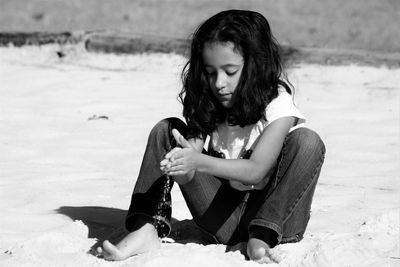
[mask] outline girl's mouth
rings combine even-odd
[[[218,95],[222,98],[225,98],[230,97],[231,93],[226,93],[224,94],[220,94]]]
[[[225,95],[220,95],[219,97],[220,101],[226,102],[224,101],[230,101],[231,98],[229,94]]]

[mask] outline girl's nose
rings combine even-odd
[[[226,77],[225,78],[223,74],[222,74],[218,74],[217,79],[216,78],[215,84],[216,88],[220,89],[224,89],[222,88],[226,87],[226,82],[227,84]]]

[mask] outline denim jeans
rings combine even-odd
[[[273,176],[265,187],[261,190],[240,191],[231,187],[227,180],[203,173],[196,173],[193,179],[188,183],[180,186],[181,191],[196,224],[207,233],[214,237],[216,242],[231,245],[247,241],[252,230],[255,226],[268,228],[276,233],[276,240],[275,244],[301,241],[310,217],[310,211],[313,195],[324,159],[325,147],[319,136],[312,130],[305,128],[299,128],[286,135],[282,150],[277,160],[277,166]],[[174,181],[161,172],[159,164],[167,152],[177,145],[170,131],[176,127],[184,136],[186,132],[186,125],[180,120],[176,118],[168,118],[157,123],[150,133],[142,164],[132,196],[131,203],[126,220],[126,228],[131,231],[137,216],[145,216],[152,219],[158,227],[159,236],[166,236],[170,230],[171,208],[170,189]]]

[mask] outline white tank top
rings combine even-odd
[[[253,150],[257,143],[259,137],[268,125],[279,118],[292,116],[298,119],[296,125],[290,129],[290,131],[303,126],[305,122],[305,118],[296,106],[292,97],[283,87],[280,87],[278,96],[270,102],[265,111],[266,120],[262,119],[257,122],[257,123],[243,127],[237,126],[229,126],[226,122],[218,125],[216,130],[210,136],[209,148],[220,154],[222,153],[224,158],[229,159],[235,159],[242,158],[248,150]],[[263,189],[268,181],[268,179],[263,179],[263,181],[256,185],[252,186],[234,181],[230,181],[230,185],[234,188],[240,190]],[[267,173],[266,178],[273,174],[275,167],[274,167]]]

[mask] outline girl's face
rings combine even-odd
[[[244,63],[244,60],[242,56],[238,51],[234,49],[234,44],[230,42],[222,43],[216,42],[211,43],[205,43],[202,56],[204,65],[205,72],[213,94],[226,109],[232,107],[232,96],[236,89],[240,79]]]

